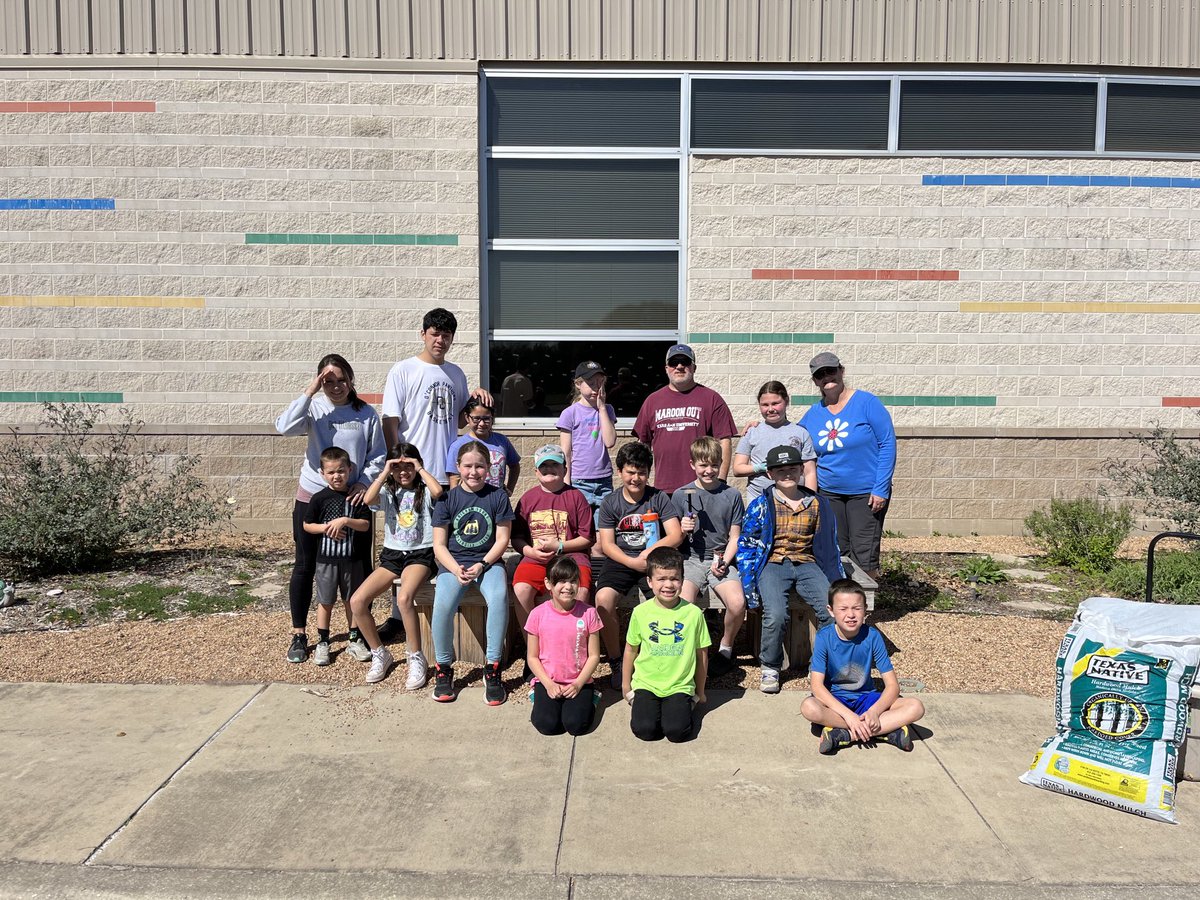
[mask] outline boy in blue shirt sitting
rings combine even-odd
[[[919,700],[901,697],[898,680],[881,636],[877,630],[865,624],[867,613],[865,592],[850,578],[833,581],[829,591],[829,610],[834,622],[817,633],[809,672],[812,696],[803,701],[800,712],[808,721],[823,727],[818,751],[828,756],[856,742],[880,742],[893,744],[907,753],[914,748],[909,726],[924,716],[924,706]],[[878,670],[885,686],[882,692],[874,691],[871,676],[872,667]]]

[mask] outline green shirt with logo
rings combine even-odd
[[[694,605],[680,599],[668,610],[652,599],[639,604],[632,613],[627,634],[627,643],[639,649],[634,665],[632,684],[633,690],[646,690],[661,698],[681,693],[695,695],[696,651],[708,647],[711,642],[702,612]]]

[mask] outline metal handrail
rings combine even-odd
[[[1145,600],[1148,603],[1152,602],[1153,575],[1154,565],[1154,550],[1159,541],[1166,538],[1173,538],[1200,541],[1200,534],[1188,532],[1163,532],[1154,536],[1150,541],[1147,552],[1147,566]]]

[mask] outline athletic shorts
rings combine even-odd
[[[723,577],[719,577],[713,574],[711,568],[711,560],[703,561],[695,557],[689,557],[684,560],[684,579],[696,585],[701,591],[731,582],[741,584],[739,572],[735,565],[731,565]]]
[[[881,692],[871,690],[856,694],[835,695],[836,698],[853,712],[858,715],[865,713],[868,709],[878,701],[881,696]]]
[[[624,597],[636,584],[643,597],[649,597],[651,593],[644,574],[628,568],[606,557],[601,564],[600,569],[594,579],[597,592],[606,588],[612,588]]]
[[[545,583],[547,566],[526,558],[522,558],[515,571],[512,580],[514,586],[519,583],[527,584],[534,587],[539,594],[546,592]],[[592,571],[590,565],[579,566],[580,574],[580,587],[585,590],[590,590],[592,583]]]
[[[379,566],[392,572],[396,577],[400,577],[405,568],[411,565],[424,565],[429,571],[426,576],[427,581],[437,569],[433,548],[423,548],[407,551],[398,550],[384,547],[380,553]]]
[[[348,601],[354,592],[364,582],[366,575],[366,563],[359,559],[348,559],[335,562],[317,562],[315,572],[316,599],[319,605],[330,606],[336,602],[339,590],[344,601]]]

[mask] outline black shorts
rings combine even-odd
[[[622,596],[626,595],[636,584],[644,597],[651,596],[644,574],[624,566],[610,559],[605,558],[599,568],[598,573],[593,574],[593,592],[596,593],[605,588],[611,588],[615,590]]]
[[[403,551],[384,547],[381,552],[379,566],[392,572],[396,577],[400,577],[404,569],[411,565],[425,565],[429,571],[426,577],[427,581],[437,569],[433,548],[424,548],[408,551]]]

